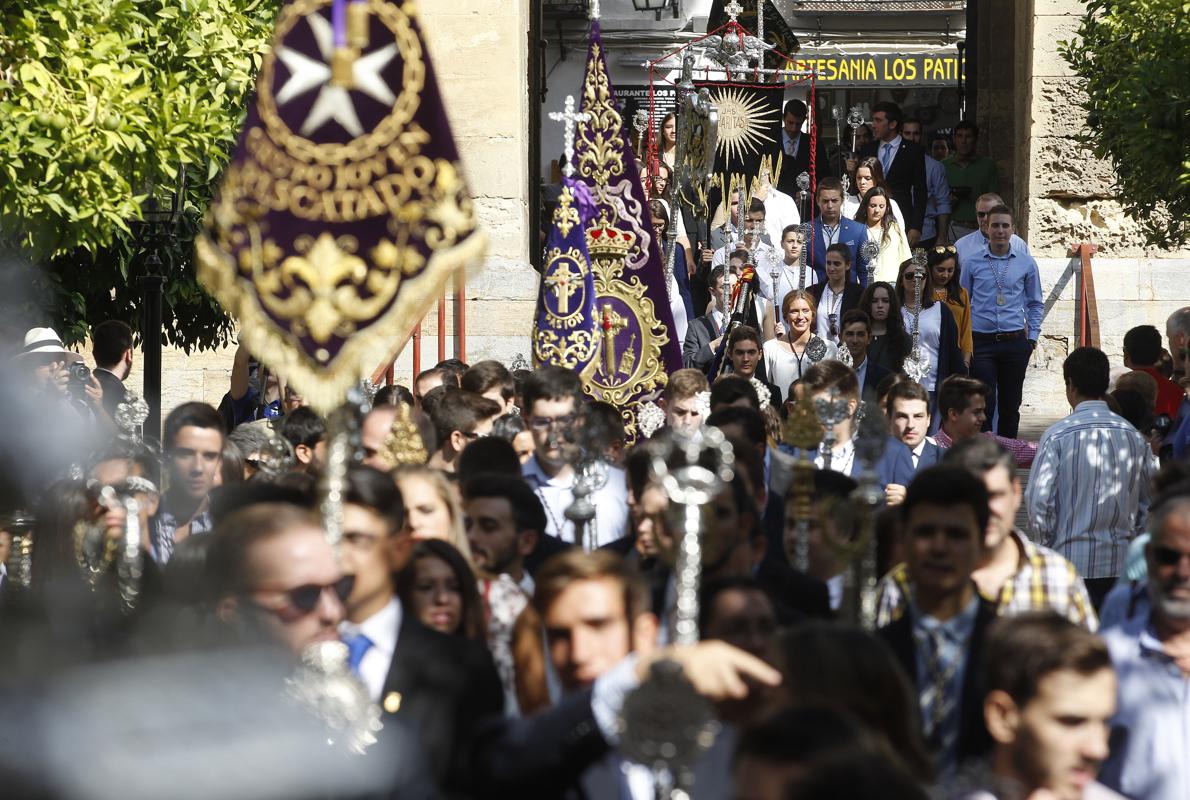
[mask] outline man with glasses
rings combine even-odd
[[[1012,210],[1003,204],[988,209],[988,245],[969,258],[964,258],[960,250],[961,275],[959,284],[967,290],[970,299],[973,349],[971,375],[989,385],[997,414],[996,433],[1014,440],[1018,435],[1024,378],[1030,358],[1039,338],[1044,309],[1039,272],[1036,262],[1026,251],[1013,248],[1014,228]],[[985,431],[993,428],[990,418],[984,425]]]
[[[851,250],[846,244],[832,244],[827,249],[824,261],[827,281],[809,286],[808,291],[817,300],[816,331],[819,338],[837,345],[841,344],[842,316],[852,309],[858,308],[863,289],[857,282],[848,280],[851,260]]]
[[[565,514],[574,499],[575,470],[573,464],[578,454],[576,423],[580,414],[581,383],[575,372],[554,366],[545,366],[530,375],[522,391],[524,407],[523,415],[534,440],[535,453],[523,467],[524,477],[541,501],[547,516],[546,534],[590,549],[594,533],[594,548],[610,543],[626,535],[628,513],[626,476],[622,468],[607,466],[607,480],[588,497],[596,509],[595,519],[588,524],[585,541],[576,541],[574,524]]]
[[[1111,752],[1100,773],[1099,780],[1108,787],[1139,800],[1174,800],[1186,797],[1190,781],[1190,705],[1185,698],[1190,697],[1190,496],[1166,496],[1149,519],[1150,541],[1145,548],[1150,603],[1124,621],[1103,631],[1119,681],[1117,713],[1110,722],[1114,734],[1111,738]]]
[[[429,405],[429,415],[436,432],[436,448],[428,460],[428,466],[450,473],[455,472],[458,458],[467,444],[479,438],[489,435],[495,420],[503,411],[501,404],[491,399],[475,393],[448,387],[440,401]]]

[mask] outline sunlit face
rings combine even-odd
[[[664,239],[667,227],[666,221],[662,218],[654,216],[651,220],[652,227],[656,236],[660,240]]]
[[[730,207],[730,220],[733,224],[739,220],[739,192],[733,192],[731,196]]]
[[[550,658],[565,690],[574,690],[587,687],[627,655],[631,649],[630,629],[624,594],[618,582],[610,577],[573,581],[557,596],[546,610],[543,621]]]
[[[1010,246],[1010,241],[1013,234],[1013,224],[1012,217],[1007,214],[999,213],[990,215],[988,219],[988,232],[989,248],[994,252],[1002,254],[1007,252]]]
[[[338,627],[345,615],[344,606],[332,588],[342,577],[335,555],[327,541],[324,531],[311,527],[299,527],[259,541],[249,547],[246,556],[254,584],[247,594],[252,604],[263,612],[262,617],[266,630],[293,653],[298,654],[312,643],[338,640]],[[290,591],[307,586],[323,587],[313,611],[305,612],[294,606],[287,595]]]
[[[534,453],[534,441],[532,433],[528,430],[519,432],[512,438],[512,444],[518,458],[522,464],[527,463],[532,457]]]
[[[876,195],[869,199],[867,207],[867,222],[869,226],[876,226],[881,224],[887,211],[887,200],[884,196]]]
[[[415,566],[415,577],[411,595],[414,614],[425,625],[446,634],[456,634],[459,630],[462,618],[463,602],[462,592],[457,575],[448,563],[434,556],[424,556],[417,559]]]
[[[791,265],[799,263],[803,247],[802,235],[798,232],[794,231],[790,231],[783,236],[782,241],[782,248],[785,263]]]
[[[891,303],[888,291],[883,287],[878,287],[872,291],[869,314],[874,321],[879,321],[883,322],[887,321]]]
[[[785,319],[791,331],[796,335],[801,335],[810,329],[814,319],[814,313],[809,303],[805,299],[797,298],[790,303]]]
[[[724,275],[716,277],[710,290],[710,294],[716,308],[722,309],[724,296]]]
[[[576,419],[575,402],[573,398],[555,399],[542,399],[535,400],[525,419],[533,436],[536,456],[538,460],[551,466],[561,467],[567,462],[566,438]]]
[[[747,232],[759,231],[763,231],[765,219],[765,213],[762,211],[751,211],[746,216],[745,224]]]
[[[676,119],[670,116],[663,124],[662,129],[663,139],[667,148],[676,144]]]
[[[1190,620],[1190,514],[1182,507],[1170,513],[1159,530],[1146,546],[1150,597],[1159,613],[1166,618],[1181,621]]]
[[[822,219],[833,225],[837,220],[841,211],[842,201],[842,196],[841,192],[833,189],[822,189],[818,192],[817,199],[817,203]]]
[[[415,539],[434,539],[449,540],[451,532],[452,522],[449,505],[430,481],[418,475],[409,475],[398,478],[398,485],[407,513],[407,527]]]
[[[882,111],[877,111],[872,114],[871,126],[872,134],[875,139],[887,141],[895,136],[895,124],[889,121],[887,114]]]
[[[754,376],[760,358],[760,349],[758,343],[750,339],[744,339],[737,342],[731,349],[730,357],[735,374],[749,379]]]
[[[702,423],[702,417],[699,405],[695,396],[680,398],[674,398],[667,401],[666,406],[666,425],[673,430],[683,432],[691,433],[697,430]]]
[[[994,207],[998,204],[995,200],[979,199],[975,205],[977,221],[980,230],[986,238],[989,234],[989,217],[990,209]]]
[[[977,435],[981,430],[986,420],[986,398],[981,394],[974,394],[967,398],[967,408],[960,413],[952,409],[947,412],[948,419],[947,431],[953,440],[957,441]]]
[[[651,177],[651,185],[654,196],[659,197],[666,195],[668,187],[668,170],[661,168]]]
[[[1010,717],[1011,741],[1008,745],[1011,753],[1011,763],[1029,792],[1035,789],[1047,790],[1055,800],[1081,800],[1108,755],[1109,721],[1116,709],[1117,681],[1113,669],[1105,668],[1087,676],[1073,670],[1060,670],[1046,675],[1038,682],[1036,695],[1021,709],[1008,696],[1001,699],[1017,712]]]
[[[941,288],[949,285],[955,271],[956,263],[955,258],[949,258],[936,264],[932,269],[935,288]]]
[[[855,183],[858,195],[861,197],[875,185],[874,179],[870,167],[864,166],[859,166],[855,172]]]
[[[177,433],[169,453],[170,486],[172,491],[182,492],[195,501],[206,496],[215,485],[215,480],[221,464],[223,437],[218,429],[184,425]]]
[[[825,260],[825,269],[828,281],[833,285],[837,285],[841,283],[845,280],[848,264],[840,253],[833,251],[826,253]]]
[[[1019,480],[1004,465],[997,465],[983,474],[983,481],[989,493],[989,505],[990,515],[985,537],[985,548],[991,553],[1008,538],[1015,523],[1015,517],[1022,500],[1022,489]]]
[[[396,564],[391,540],[396,534],[382,516],[370,508],[349,503],[343,505],[343,534],[340,549],[340,562],[345,573],[355,576],[352,592],[346,602],[348,613],[353,615],[362,609],[372,609],[387,602],[392,594],[392,573],[401,566]]]
[[[929,424],[928,404],[924,401],[910,398],[899,398],[893,401],[891,419],[891,424],[894,436],[911,448],[917,447],[926,435]]]
[[[866,356],[866,350],[870,341],[870,333],[867,325],[862,322],[853,322],[844,327],[842,333],[842,340],[856,365],[860,365]]]
[[[785,132],[791,137],[795,137],[800,133],[805,122],[805,117],[792,113],[786,113],[783,117],[783,124]]]
[[[921,143],[922,133],[921,123],[916,121],[906,121],[903,126],[902,133],[903,138],[907,141],[920,144]]]
[[[941,161],[949,157],[950,153],[949,145],[946,139],[942,138],[937,138],[931,144],[931,148],[930,152],[932,157],[936,160]]]
[[[924,292],[925,288],[925,275],[924,270],[915,269],[914,267],[908,267],[902,274],[902,281],[904,296],[909,303],[915,296],[915,285],[919,284]]]

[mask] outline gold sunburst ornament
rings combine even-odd
[[[761,98],[753,96],[737,87],[723,87],[715,90],[711,96],[718,109],[717,149],[729,160],[737,160],[776,143],[769,131],[776,125],[778,111],[764,102]]]

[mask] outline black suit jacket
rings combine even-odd
[[[938,445],[927,440],[918,461],[916,472],[918,472],[941,463],[942,459],[945,454],[945,450]]]
[[[683,346],[683,367],[697,369],[705,373],[711,366],[714,359],[714,353],[710,348],[710,343],[719,336],[713,318],[709,315],[704,315],[696,318],[689,323]]]
[[[773,551],[770,544],[770,549],[756,570],[755,578],[765,590],[774,604],[774,609],[782,625],[788,625],[807,617],[820,618],[829,618],[831,614],[828,590],[826,584],[793,568],[786,561],[782,550]]]
[[[983,712],[983,692],[979,677],[984,641],[988,627],[996,618],[995,606],[981,599],[977,614],[961,685],[958,757],[960,763],[970,758],[981,758],[991,750],[992,740],[987,730]],[[888,644],[909,678],[916,698],[918,689],[917,661],[913,633],[912,611],[908,611],[900,619],[877,631],[878,636]]]
[[[524,568],[531,576],[536,574],[537,570],[551,557],[556,554],[570,549],[574,546],[557,537],[543,533],[539,535],[538,541],[533,551],[524,558]]]
[[[901,142],[885,175],[886,182],[892,190],[894,198],[900,207],[908,229],[921,231],[925,216],[927,197],[925,151],[921,146],[902,138]],[[871,156],[879,157],[879,147],[881,142],[876,141],[871,143],[861,150],[860,157]]]
[[[412,727],[427,754],[433,778],[452,795],[464,790],[472,775],[469,760],[472,749],[471,742],[480,720],[503,713],[504,701],[503,688],[486,645],[457,636],[450,636],[428,628],[417,620],[409,608],[403,608],[395,652],[381,695],[383,706],[389,706],[392,700],[398,700],[399,706],[395,712],[385,711],[385,719],[394,717]]]
[[[888,369],[866,357],[865,360],[866,366],[863,385],[861,388],[861,393],[865,399],[871,398],[874,400],[877,393],[877,388],[882,380],[892,374]]]
[[[776,184],[778,189],[796,200],[799,189],[796,180],[802,172],[810,173],[810,132],[802,132],[797,155],[791,158],[783,149],[784,138],[782,133],[777,134],[777,145],[770,150],[772,168],[776,171],[779,156],[781,163],[781,171]],[[836,173],[835,164],[828,157],[823,143],[820,139],[816,161],[816,176],[818,180]],[[816,208],[812,198],[808,199],[812,217],[816,214]]]
[[[117,406],[125,401],[127,390],[122,381],[109,371],[104,369],[96,369],[92,373],[100,385],[103,393],[102,403],[105,409],[114,421]]]

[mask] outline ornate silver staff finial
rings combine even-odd
[[[849,418],[848,400],[840,396],[837,387],[832,386],[829,391],[828,398],[818,398],[814,400],[815,411],[824,429],[820,450],[823,457],[823,468],[830,471],[833,455],[832,450],[837,439],[834,429],[835,425]]]
[[[564,154],[566,162],[562,169],[563,174],[568,177],[573,176],[574,168],[571,162],[574,154],[575,127],[578,122],[584,122],[590,120],[590,114],[586,112],[575,113],[575,101],[573,95],[566,95],[563,112],[549,112],[549,118],[554,121],[560,121],[564,123]]]
[[[866,402],[862,404],[863,413],[857,423],[857,429],[854,435],[856,457],[861,463],[860,483],[853,497],[867,509],[862,518],[863,530],[859,533],[860,560],[858,566],[858,579],[852,583],[859,588],[859,602],[852,607],[858,607],[858,620],[863,629],[874,630],[876,621],[878,580],[877,569],[877,538],[875,534],[875,514],[884,498],[879,486],[879,479],[875,468],[887,447],[888,433],[887,421],[876,403]]]
[[[798,285],[798,291],[805,291],[806,269],[808,261],[808,252],[813,234],[813,224],[808,221],[800,224],[800,228],[802,239],[802,248],[800,253],[800,257]]]
[[[137,394],[129,392],[125,397],[125,401],[117,406],[114,420],[121,438],[137,443],[141,443],[143,426],[149,415],[150,411],[148,404]]]
[[[843,174],[841,174],[840,179],[843,189],[843,193],[845,197],[849,193],[850,185],[850,179],[844,170]]]
[[[644,155],[643,139],[648,126],[648,112],[643,109],[638,109],[633,116],[632,124],[637,136],[637,152],[643,159]]]
[[[810,185],[810,177],[808,172],[804,171],[798,175],[796,179],[796,183],[799,189],[803,193],[808,192]]]
[[[911,350],[902,367],[906,375],[911,379],[919,383],[929,374],[929,361],[919,347],[920,318],[922,299],[922,285],[925,259],[924,251],[919,249],[914,253],[912,266],[914,281],[914,302],[911,335]]]
[[[629,760],[652,768],[658,797],[688,798],[693,781],[693,766],[713,743],[719,728],[712,705],[695,691],[679,665],[669,660],[654,664],[647,679],[626,699],[619,725],[621,737],[620,752]],[[671,519],[682,528],[675,570],[676,605],[671,640],[679,646],[697,643],[702,558],[700,542],[704,510],[732,479],[734,472],[734,455],[730,444],[716,428],[702,428],[689,433],[675,432],[671,440],[653,451],[652,472],[668,496]]]
[[[744,7],[736,0],[729,0],[731,1],[724,6],[724,11],[729,17],[731,23],[738,24],[738,16],[743,13]]]
[[[589,0],[588,17],[591,20],[598,20],[601,15],[600,0]]]
[[[348,752],[363,756],[369,746],[377,742],[376,733],[383,728],[379,708],[371,701],[365,686],[348,666],[348,646],[338,641],[314,643],[303,652],[301,664],[286,681],[286,695],[324,724],[327,730],[327,742],[333,746],[345,748]]]
[[[850,108],[846,119],[847,123],[852,129],[852,153],[856,151],[858,128],[862,126],[866,122],[862,105],[855,105]]]
[[[874,282],[877,263],[882,250],[882,243],[874,240],[868,239],[859,248],[860,255],[864,260],[867,270],[868,286]]]
[[[12,539],[10,552],[6,563],[9,579],[15,587],[24,590],[31,588],[31,574],[33,543],[32,533],[35,526],[35,521],[32,515],[27,512],[18,510],[0,522],[0,527],[10,533]]]
[[[845,343],[839,347],[838,360],[846,366],[854,368],[854,359]]]

